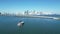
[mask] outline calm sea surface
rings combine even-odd
[[[37,18],[22,18],[18,17],[6,16],[0,16],[0,34],[60,34],[60,20],[49,19]],[[17,26],[17,23],[21,20],[25,21],[24,22],[23,28],[22,26],[21,28]]]

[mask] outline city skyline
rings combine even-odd
[[[34,10],[38,12],[38,11],[45,12],[50,12],[58,14],[60,14],[60,1],[58,0],[0,0],[0,12],[4,13],[2,12],[14,13],[19,12],[23,12],[27,10]]]

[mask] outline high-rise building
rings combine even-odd
[[[24,12],[25,15],[29,15],[29,14],[28,10]]]
[[[43,15],[43,12],[40,12],[40,15]]]

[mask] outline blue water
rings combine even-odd
[[[49,19],[37,18],[23,18],[10,16],[0,16],[0,34],[60,34],[60,20]],[[21,20],[25,21],[24,22],[23,28],[22,26],[21,28],[17,26],[17,23]]]

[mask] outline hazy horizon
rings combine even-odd
[[[0,0],[0,12],[7,12],[11,13],[22,12],[27,11],[25,10],[33,11],[36,10],[34,11],[46,12],[50,12],[58,14],[60,14],[60,1],[58,0]]]

